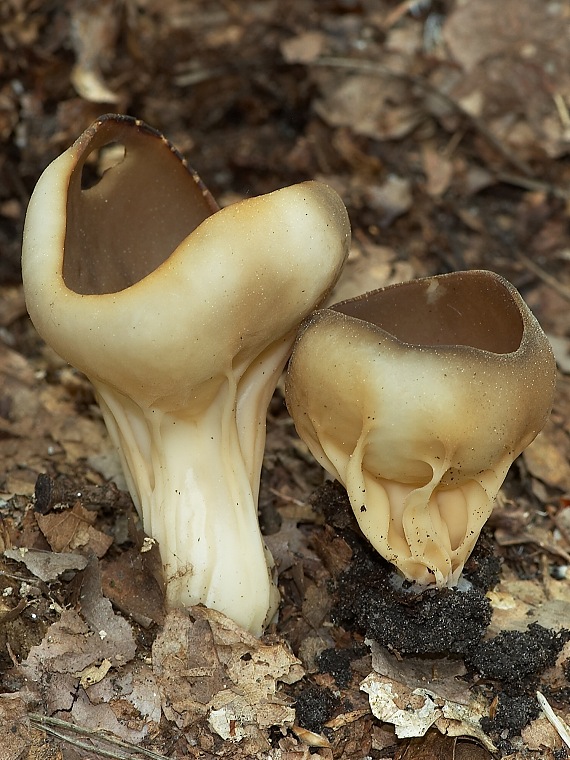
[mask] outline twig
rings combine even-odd
[[[174,78],[174,84],[179,87],[183,88],[193,86],[202,82],[221,77],[230,72],[228,69],[223,67],[218,67],[216,68],[206,69],[188,70],[180,69]]]
[[[404,81],[419,87],[425,93],[437,97],[467,120],[486,140],[506,160],[520,172],[528,177],[532,177],[534,173],[531,167],[523,160],[512,153],[486,126],[483,121],[466,110],[463,106],[422,78],[402,72],[398,72],[372,60],[362,59],[354,59],[342,57],[331,57],[327,56],[315,59],[310,65],[334,68],[343,68],[372,73],[390,77]]]
[[[567,107],[563,97],[559,92],[554,93],[553,97],[563,129],[567,135],[570,128],[570,114]]]
[[[129,755],[99,748],[90,743],[83,742],[72,738],[48,726],[42,726],[43,730],[53,736],[62,740],[68,744],[75,747],[86,750],[101,757],[113,758],[115,760],[129,760]]]
[[[547,193],[566,201],[570,199],[570,190],[552,184],[548,182],[506,173],[500,173],[496,175],[497,179],[506,184],[509,184],[526,190]]]
[[[545,283],[553,289],[566,300],[570,301],[570,290],[569,290],[553,276],[548,273],[523,253],[517,251],[516,255],[523,265]]]
[[[165,756],[113,736],[101,729],[92,729],[76,725],[60,719],[30,712],[29,717],[31,722],[48,733],[74,746],[94,752],[104,757],[113,758],[117,760],[129,760],[132,754],[142,755],[157,760],[169,760]],[[57,730],[58,728],[81,736],[90,738],[95,741],[109,744],[125,750],[131,754],[126,754],[100,748],[73,738]]]
[[[537,691],[536,696],[540,706],[544,714],[547,719],[555,729],[564,743],[570,748],[570,733],[567,724],[555,714],[550,705],[542,693]]]
[[[286,503],[292,504],[298,507],[305,508],[309,506],[308,503],[300,500],[288,495],[281,492],[277,489],[273,488],[269,488],[270,492]]]

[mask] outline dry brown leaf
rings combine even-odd
[[[225,681],[225,674],[215,650],[212,631],[206,621],[192,621],[190,617],[181,611],[174,611],[167,616],[163,628],[154,641],[152,652],[153,671],[160,688],[165,716],[181,728],[186,728],[199,720],[207,714],[209,701],[223,688]]]
[[[382,75],[358,74],[350,75],[339,82],[339,72],[335,71],[331,74],[321,78],[323,97],[315,103],[315,111],[332,127],[349,127],[357,134],[378,139],[401,139],[414,129],[422,117],[421,111],[410,102],[409,94],[401,82]]]
[[[543,752],[546,750],[554,750],[562,748],[563,744],[557,732],[550,722],[544,717],[538,717],[522,730],[521,735],[528,749]]]
[[[306,64],[310,63],[323,53],[327,39],[323,33],[316,31],[306,31],[281,43],[280,49],[285,60],[289,63],[299,63]]]
[[[473,742],[457,739],[455,746],[455,750],[453,760],[492,760],[492,755],[482,746]]]
[[[372,653],[372,665],[375,672],[393,679],[412,689],[419,687],[428,689],[441,697],[467,705],[471,699],[469,684],[461,680],[467,671],[462,661],[443,658],[432,660],[410,657],[399,659],[385,648],[372,641],[367,641]]]
[[[455,739],[443,736],[436,732],[430,731],[422,739],[412,739],[397,751],[395,758],[398,760],[455,760]]]
[[[37,683],[50,674],[59,673],[67,674],[78,672],[99,659],[99,654],[92,646],[95,640],[89,638],[90,630],[86,623],[75,610],[64,610],[61,615],[60,620],[50,626],[48,633],[40,645],[32,647],[28,656],[21,666],[22,672],[29,678],[30,682]]]
[[[149,570],[145,561],[146,557],[141,554],[140,550],[133,548],[122,552],[118,556],[105,563],[102,570],[102,582],[104,594],[123,612],[135,620],[144,627],[148,628],[154,623],[161,625],[164,621],[164,600],[162,590],[154,577]]]
[[[24,701],[16,694],[0,694],[0,721],[1,733],[0,756],[1,760],[20,760],[25,757],[32,743],[32,734],[27,717],[27,710]]]
[[[389,227],[395,219],[409,211],[413,202],[411,181],[407,178],[389,175],[381,185],[370,185],[365,188],[363,194],[364,202],[377,214],[377,225],[383,228]]]
[[[362,245],[354,241],[349,257],[340,278],[328,301],[334,303],[354,297],[363,293],[383,287],[394,282],[394,276],[396,261],[396,253],[393,249],[386,246],[373,245],[367,242]]]
[[[537,623],[546,629],[559,630],[567,627],[570,616],[570,585],[564,580],[545,579],[542,583],[535,580],[522,580],[509,576],[502,579],[498,586],[487,594],[493,609],[492,619],[487,633],[491,637],[503,631],[510,630],[524,631],[530,623]]]
[[[570,133],[567,103],[570,97],[570,54],[565,41],[570,33],[570,18],[563,3],[551,4],[548,11],[533,0],[503,0],[499,14],[494,0],[478,0],[477,2],[457,3],[444,24],[444,37],[452,56],[465,69],[465,75],[452,89],[452,94],[470,112],[484,119],[487,128],[506,144],[521,152],[534,152],[538,143],[551,157],[562,155],[570,150]]]
[[[113,612],[110,602],[101,595],[101,586],[96,561],[91,561],[85,570],[81,597],[82,615],[73,609],[63,610],[59,621],[51,625],[41,643],[31,648],[27,658],[18,668],[27,680],[28,687],[44,705],[49,714],[59,710],[71,709],[79,685],[80,673],[90,666],[98,663],[107,658],[114,667],[120,667],[130,661],[136,653],[136,646],[130,625],[122,618]]]
[[[79,95],[89,101],[100,103],[116,103],[119,99],[118,95],[109,88],[105,82],[100,67],[113,56],[119,25],[119,15],[115,0],[103,0],[95,3],[91,0],[80,0],[72,5],[71,22],[71,38],[77,61],[71,73],[71,81]]]
[[[443,734],[451,736],[474,737],[491,751],[495,751],[494,745],[481,729],[479,720],[488,714],[488,706],[485,700],[472,695],[467,705],[438,697],[433,691],[421,687],[411,689],[399,682],[373,672],[364,679],[359,688],[368,694],[371,711],[379,720],[394,724],[398,738],[423,737],[433,725]]]
[[[523,459],[530,473],[535,477],[539,479],[549,486],[570,492],[570,442],[565,433],[556,427],[553,422],[548,422],[543,430],[523,453]]]
[[[43,534],[54,552],[72,552],[78,548],[91,552],[100,558],[104,555],[114,540],[93,527],[97,513],[86,510],[78,501],[71,509],[66,509],[60,512],[55,512],[45,515],[37,514],[36,519]]]
[[[120,720],[116,713],[114,708],[120,700],[116,699],[109,702],[94,704],[90,701],[88,694],[81,689],[73,703],[71,714],[75,723],[80,726],[89,729],[95,729],[99,731],[107,731],[113,736],[129,742],[139,743],[147,736],[151,726],[145,717],[139,713],[130,705],[130,710],[125,711],[124,719]]]
[[[168,614],[164,627],[153,645],[153,668],[163,696],[163,707],[166,716],[180,727],[187,728],[207,716],[210,728],[226,740],[237,742],[244,740],[250,750],[260,751],[266,747],[266,739],[260,729],[293,724],[294,712],[287,701],[278,691],[278,681],[291,683],[299,679],[303,673],[300,663],[282,643],[265,644],[252,636],[220,613],[196,606],[187,612],[175,611]]]

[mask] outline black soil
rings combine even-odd
[[[472,648],[465,658],[466,664],[478,671],[485,678],[500,681],[508,692],[516,692],[523,690],[534,691],[537,683],[537,677],[547,668],[554,664],[565,643],[570,639],[570,631],[564,629],[557,633],[535,623],[528,626],[527,631],[503,631],[492,639],[481,642]]]
[[[522,729],[532,720],[538,717],[540,710],[537,700],[534,696],[524,694],[516,696],[511,696],[504,694],[498,695],[496,712],[493,718],[483,718],[480,725],[487,734],[494,737],[500,737],[504,739],[519,735]]]
[[[430,589],[417,594],[410,585],[395,583],[395,570],[374,551],[359,529],[345,491],[339,483],[327,483],[312,497],[313,506],[323,514],[327,525],[349,545],[352,559],[333,580],[333,621],[347,630],[370,638],[401,655],[440,656],[456,655],[463,658],[475,687],[485,690],[488,696],[497,698],[492,718],[483,719],[482,727],[504,754],[512,750],[510,740],[540,713],[535,694],[542,674],[554,664],[565,643],[570,640],[570,630],[552,631],[534,623],[524,631],[505,631],[492,638],[484,639],[491,617],[491,607],[485,593],[498,582],[500,562],[493,552],[493,542],[483,533],[464,569],[465,589]],[[324,650],[317,661],[320,671],[332,674],[338,687],[349,683],[354,650]],[[306,702],[314,704],[316,695]]]
[[[470,650],[481,640],[491,620],[491,606],[484,593],[497,581],[498,562],[489,551],[490,544],[483,540],[473,554],[471,575],[465,574],[469,582],[465,590],[449,589],[430,589],[417,593],[398,584],[394,568],[379,556],[360,532],[345,492],[339,484],[328,483],[314,496],[313,505],[323,512],[328,525],[336,529],[352,550],[352,563],[335,579],[333,621],[347,629],[358,631],[390,649],[402,654],[443,655],[456,654],[461,655]]]
[[[297,720],[300,726],[316,733],[320,733],[325,723],[333,717],[334,713],[340,702],[330,689],[316,686],[312,686],[303,690],[297,698],[295,707]]]
[[[320,672],[332,675],[337,686],[342,689],[347,688],[352,680],[352,669],[351,664],[353,660],[362,656],[367,652],[366,648],[362,647],[356,647],[352,649],[341,649],[329,648],[324,650],[317,656],[316,661]]]

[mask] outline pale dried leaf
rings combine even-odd
[[[444,155],[428,142],[425,142],[422,147],[422,158],[423,166],[426,177],[426,192],[432,197],[438,198],[445,193],[448,189],[453,176],[453,165],[450,159]]]
[[[265,741],[258,731],[274,725],[291,725],[295,713],[278,691],[278,681],[291,683],[302,676],[301,664],[282,643],[264,644],[220,613],[201,607],[194,607],[187,614],[181,611],[168,613],[163,630],[153,645],[153,668],[162,692],[165,714],[180,727],[188,727],[207,715],[212,729],[225,739],[233,741],[250,740],[260,747]]]
[[[432,725],[447,736],[471,736],[477,739],[490,751],[495,751],[495,747],[480,727],[480,720],[487,714],[488,708],[485,701],[472,697],[467,706],[453,701],[440,698],[430,690],[420,688],[410,689],[398,682],[372,672],[361,684],[360,688],[368,694],[371,710],[377,719],[394,724],[397,737],[422,737]]]
[[[372,667],[377,674],[385,676],[410,688],[425,688],[445,699],[449,699],[462,704],[469,704],[471,698],[469,684],[460,679],[466,674],[466,668],[462,661],[443,658],[433,660],[411,657],[400,659],[374,641],[367,639],[366,644],[370,647],[372,655]]]
[[[280,48],[284,58],[289,63],[298,63],[307,64],[313,61],[321,55],[325,47],[326,39],[323,33],[316,31],[306,31],[281,43]]]
[[[68,570],[83,570],[87,564],[87,559],[81,555],[69,553],[63,554],[35,550],[21,549],[9,549],[4,552],[4,556],[23,563],[31,573],[44,582],[54,580]]]
[[[532,475],[552,487],[559,488],[566,491],[570,491],[570,462],[567,449],[569,444],[567,436],[561,431],[557,429],[553,423],[549,422],[538,436],[523,452],[523,458],[527,467]]]
[[[415,128],[421,118],[421,111],[411,104],[404,87],[392,78],[379,75],[354,74],[340,81],[336,71],[325,83],[323,89],[323,98],[315,103],[315,108],[319,115],[330,125],[336,127],[349,127],[357,134],[379,139],[394,139],[403,138]]]
[[[428,730],[442,714],[441,710],[428,694],[414,693],[388,678],[372,673],[361,683],[360,688],[368,694],[372,712],[378,720],[393,724],[398,738],[417,737],[424,736]]]

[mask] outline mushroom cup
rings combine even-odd
[[[514,286],[495,273],[475,270],[431,277],[391,286],[318,310],[305,320],[295,344],[286,381],[286,401],[299,434],[321,465],[345,486],[359,526],[372,545],[408,579],[423,585],[454,586],[488,516],[511,463],[542,429],[551,408],[555,383],[555,361],[547,338]]]

